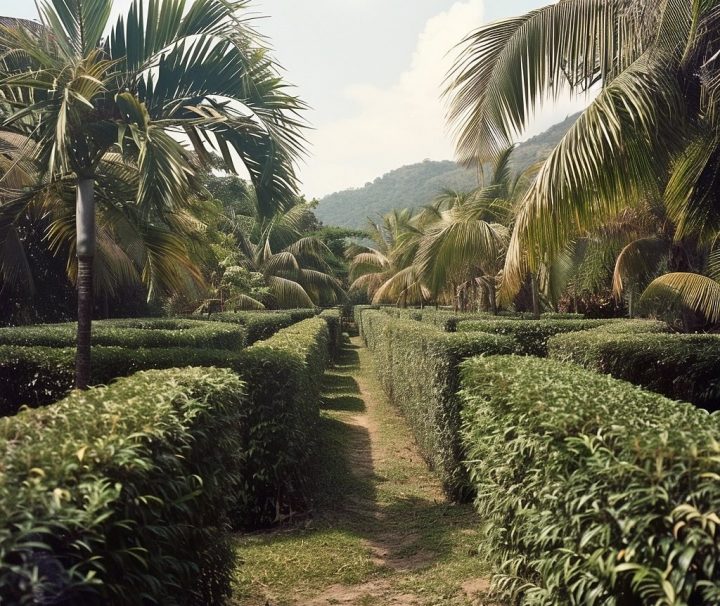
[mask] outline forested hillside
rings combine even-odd
[[[428,203],[444,189],[468,191],[478,186],[480,177],[478,171],[464,168],[452,161],[426,161],[404,166],[375,179],[361,188],[345,190],[331,194],[321,199],[314,213],[324,224],[357,228],[364,227],[369,216],[375,218],[394,208],[416,208]],[[512,166],[516,172],[521,172],[546,157],[576,119],[578,115],[573,115],[539,135],[519,144],[515,151]]]

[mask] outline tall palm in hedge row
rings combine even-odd
[[[0,48],[5,49],[0,66],[0,98],[5,107],[3,129],[24,135],[30,142],[24,150],[37,168],[40,183],[72,183],[76,191],[76,238],[78,301],[77,387],[85,388],[89,381],[93,267],[96,244],[94,189],[104,160],[112,153],[138,170],[138,185],[131,203],[140,213],[171,212],[203,189],[196,176],[199,163],[206,161],[212,148],[219,151],[229,169],[237,159],[245,165],[257,192],[260,211],[270,216],[292,198],[296,188],[293,161],[303,150],[301,102],[287,91],[275,65],[251,27],[244,0],[134,0],[126,16],[121,16],[108,32],[112,0],[43,0],[38,4],[42,26],[37,28],[3,27],[0,36]]]
[[[598,90],[596,97],[548,157],[526,195],[515,224],[504,271],[503,292],[508,297],[518,290],[528,270],[536,270],[543,259],[558,257],[571,239],[594,229],[627,206],[645,202],[648,197],[663,198],[676,229],[675,238],[695,238],[706,257],[717,246],[720,226],[720,8],[719,0],[563,0],[508,20],[481,27],[467,36],[457,62],[449,76],[450,120],[457,128],[459,159],[470,165],[499,154],[530,121],[534,109],[550,94]],[[685,273],[665,279],[663,284],[681,294],[697,308],[719,315],[707,295],[718,287],[709,277]]]

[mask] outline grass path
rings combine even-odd
[[[327,606],[335,604],[366,606],[385,606],[483,605],[482,593],[487,586],[483,561],[477,554],[478,521],[469,505],[453,505],[445,500],[438,482],[418,454],[406,423],[386,400],[374,376],[372,357],[356,337],[347,344],[338,365],[326,374],[321,430],[322,452],[322,483],[314,516],[287,529],[238,537],[240,562],[232,604],[238,606]]]

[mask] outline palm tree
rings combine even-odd
[[[435,299],[452,284],[453,301],[461,294],[464,302],[469,288],[475,291],[479,285],[486,294],[491,311],[497,313],[496,280],[501,267],[509,235],[508,225],[511,219],[511,201],[517,180],[511,179],[509,165],[512,148],[508,148],[498,159],[489,184],[466,194],[446,194],[436,199],[436,209],[446,208],[438,214],[437,220],[426,228],[420,242],[415,261],[424,280]]]
[[[351,260],[349,275],[351,281],[350,290],[365,290],[373,303],[388,302],[405,305],[411,302],[422,302],[429,298],[429,292],[421,280],[418,267],[414,263],[425,223],[437,217],[437,211],[430,208],[416,215],[410,209],[394,210],[384,216],[381,223],[370,221],[367,234],[374,245],[352,244],[347,248],[347,257]]]
[[[449,76],[450,120],[457,127],[459,159],[470,165],[499,154],[528,123],[534,109],[550,94],[559,95],[566,89],[579,94],[597,90],[597,96],[542,165],[518,213],[506,261],[502,291],[507,298],[519,289],[528,270],[535,272],[543,259],[556,258],[576,235],[590,231],[627,206],[640,203],[648,197],[664,197],[678,239],[692,236],[706,249],[720,234],[720,170],[720,112],[720,6],[716,0],[662,0],[561,0],[555,4],[476,30],[465,39],[460,57]]]
[[[339,280],[332,275],[332,271],[324,256],[333,254],[319,238],[302,234],[302,227],[311,211],[306,204],[298,201],[295,206],[269,217],[263,217],[257,214],[249,233],[245,233],[242,223],[238,223],[233,230],[240,254],[238,265],[253,273],[263,275],[270,299],[261,302],[248,295],[240,296],[233,303],[238,307],[252,309],[262,308],[265,303],[277,308],[299,308],[333,304],[346,298]]]
[[[37,192],[67,185],[76,192],[76,242],[78,301],[78,339],[75,386],[85,388],[89,380],[93,271],[96,243],[95,193],[108,154],[115,154],[121,161],[137,167],[139,184],[131,202],[141,214],[156,212],[165,216],[203,188],[196,176],[199,163],[208,159],[211,147],[218,149],[229,169],[234,168],[234,156],[245,165],[255,186],[263,215],[271,215],[295,193],[294,159],[302,150],[300,111],[304,105],[289,93],[245,14],[246,0],[197,0],[189,5],[186,1],[136,0],[106,35],[113,0],[43,0],[38,4],[42,26],[35,28],[4,26],[0,29],[0,48],[5,49],[0,66],[0,98],[3,110],[3,130],[26,137],[29,144],[22,149],[37,169]],[[192,152],[180,139],[188,139]]]

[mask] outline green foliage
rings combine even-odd
[[[63,603],[72,604],[217,604],[228,592],[234,562],[228,530],[237,494],[242,492],[248,451],[243,436],[247,416],[243,383],[230,370],[185,368],[136,374],[109,387],[75,393],[51,407],[27,411],[0,421],[0,456],[4,464],[0,482],[0,601],[9,604]]]
[[[9,416],[17,413],[21,406],[37,407],[50,404],[65,396],[73,388],[74,374],[75,348],[69,347],[0,345],[0,382],[4,386],[0,395],[0,416]],[[96,385],[106,384],[119,377],[124,377],[141,370],[162,369],[192,365],[240,368],[243,359],[231,350],[174,347],[170,348],[131,348],[111,346],[94,346],[92,353],[92,366],[91,384]]]
[[[514,319],[504,320],[486,320],[460,321],[456,327],[459,332],[467,332],[478,331],[511,336],[515,341],[515,353],[523,355],[547,356],[547,340],[555,334],[588,330],[602,326],[609,321],[606,320],[553,320],[549,319],[531,320],[518,320]]]
[[[720,600],[720,537],[716,518],[720,507],[720,429],[717,418],[687,404],[675,402],[614,379],[572,365],[530,357],[500,356],[470,359],[462,368],[463,427],[461,436],[467,452],[469,475],[477,492],[476,509],[486,523],[482,551],[494,559],[497,572],[493,585],[502,604],[547,605],[715,604]]]
[[[674,399],[688,401],[708,410],[720,410],[720,335],[700,335],[620,332],[597,330],[574,335],[561,335],[551,338],[548,348],[550,357],[563,361],[574,362],[595,371],[609,374],[618,379],[623,379]]]
[[[134,319],[132,320],[102,320],[94,322],[92,340],[93,344],[137,348],[200,347],[235,350],[244,347],[246,343],[246,331],[240,326],[186,319]],[[5,328],[0,328],[0,344],[9,345],[68,347],[76,344],[77,323],[65,323]]]
[[[282,330],[267,340],[256,343],[239,354],[241,365],[238,371],[247,384],[251,408],[250,425],[253,429],[248,437],[252,445],[248,462],[250,472],[246,479],[246,499],[242,506],[243,517],[258,525],[281,521],[287,515],[309,506],[313,472],[311,464],[317,449],[317,428],[319,420],[319,406],[323,375],[328,361],[329,334],[326,322],[319,318],[310,318]]]
[[[318,419],[320,384],[328,359],[329,335],[326,320],[314,318],[297,323],[245,349],[236,351],[215,349],[171,348],[134,349],[102,346],[93,348],[92,384],[107,383],[118,377],[142,370],[169,368],[190,365],[224,367],[234,370],[246,382],[248,395],[246,404],[247,430],[243,435],[250,453],[245,462],[248,473],[244,480],[244,490],[237,505],[244,524],[253,526],[270,523],[292,510],[308,506],[310,473],[308,464],[314,453],[315,427]],[[0,346],[0,382],[4,385],[0,398],[0,414],[14,415],[22,404],[34,406],[51,404],[72,389],[74,373],[74,349],[66,348]]]
[[[248,345],[270,337],[279,330],[287,327],[300,320],[294,320],[290,313],[282,312],[260,312],[244,311],[242,312],[227,312],[215,313],[209,316],[207,320],[232,324],[238,324],[246,328],[247,334],[247,341]]]
[[[339,356],[343,341],[343,324],[342,311],[339,309],[327,309],[320,313],[318,316],[327,322],[329,333],[329,352],[331,360],[337,360]]]
[[[375,357],[379,379],[390,400],[401,409],[413,432],[422,455],[439,476],[447,493],[454,498],[464,498],[467,486],[461,463],[465,457],[459,441],[460,403],[456,394],[459,387],[459,363],[470,357],[483,354],[510,353],[513,349],[512,340],[507,337],[480,333],[445,333],[430,325],[406,319],[397,319],[379,311],[369,310],[362,311],[356,308],[355,317],[361,316],[361,334]]]

